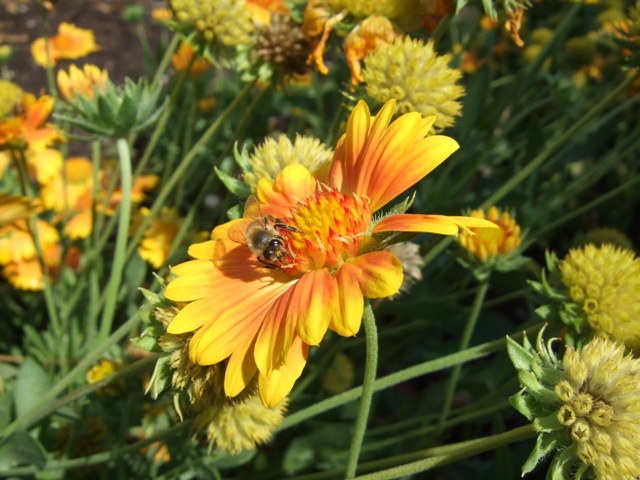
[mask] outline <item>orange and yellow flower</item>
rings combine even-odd
[[[172,55],[171,60],[176,71],[181,72],[185,70],[189,65],[195,53],[193,45],[186,42],[182,42],[176,52]],[[196,56],[189,71],[190,74],[195,75],[206,72],[211,69],[212,65],[208,60],[200,56]]]
[[[85,64],[82,70],[73,65],[70,66],[68,73],[63,70],[59,70],[57,76],[58,87],[61,95],[66,101],[71,101],[77,96],[81,96],[87,99],[92,99],[94,96],[94,88],[104,93],[109,77],[106,69],[102,70],[96,66],[91,64]]]
[[[33,94],[24,92],[18,114],[0,122],[0,146],[6,145],[13,148],[40,150],[64,140],[62,132],[46,122],[53,108],[54,99],[46,94],[36,99]]]
[[[47,67],[49,63],[54,67],[59,60],[68,59],[75,59],[83,57],[93,52],[97,51],[101,48],[96,44],[94,34],[92,30],[79,28],[72,24],[63,22],[59,25],[57,34],[50,38],[48,44],[45,38],[39,38],[34,41],[31,48],[33,58],[36,63],[43,67]]]
[[[258,184],[257,197],[261,204],[262,214],[278,219],[278,232],[287,253],[266,267],[245,244],[232,240],[240,227],[252,221],[247,218],[232,221],[214,228],[210,241],[192,245],[188,251],[194,260],[175,266],[172,271],[177,277],[166,286],[165,297],[185,305],[167,328],[170,334],[195,333],[190,341],[189,352],[192,362],[202,365],[211,365],[227,360],[224,384],[225,394],[234,398],[256,378],[261,399],[268,408],[279,404],[290,391],[305,366],[309,347],[319,344],[328,328],[344,336],[353,336],[359,331],[364,307],[364,298],[383,298],[398,292],[403,279],[402,264],[392,253],[383,249],[390,233],[399,231],[457,235],[459,228],[496,227],[486,220],[438,215],[398,214],[381,218],[373,214],[428,174],[459,147],[454,140],[445,136],[426,136],[436,118],[424,118],[414,111],[391,123],[396,101],[387,102],[376,117],[372,117],[366,104],[361,101],[351,114],[346,133],[338,143],[329,173],[317,179],[302,165],[287,165],[275,180],[263,179]]]

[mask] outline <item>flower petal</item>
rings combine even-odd
[[[213,259],[215,241],[211,240],[201,243],[193,244],[189,246],[188,253],[191,257],[201,260],[209,260]],[[175,270],[175,266],[174,268],[171,270]]]
[[[497,225],[487,220],[477,218],[460,216],[429,215],[425,214],[399,214],[384,218],[376,224],[372,231],[375,233],[384,232],[411,232],[432,233],[446,235],[457,235],[460,227],[466,231],[470,228],[498,228]]]
[[[303,341],[309,345],[318,345],[324,336],[331,320],[338,298],[337,283],[326,268],[309,272],[302,277],[295,286],[289,308],[297,326],[297,332]]]
[[[360,328],[364,307],[364,300],[360,285],[361,269],[357,266],[347,262],[340,268],[335,277],[338,286],[339,300],[330,327],[334,331],[340,335],[345,336],[352,336],[356,335]]]
[[[256,341],[254,352],[254,356],[255,362],[260,372],[264,374],[268,374],[272,371],[274,367],[282,364],[286,358],[296,329],[296,324],[291,318],[290,302],[295,288],[291,288],[275,301],[266,315]]]
[[[230,357],[225,370],[224,387],[225,394],[230,397],[235,397],[244,390],[254,377],[257,371],[257,367],[253,357],[254,339],[247,339],[246,343],[239,345]]]
[[[262,213],[279,217],[288,216],[292,207],[296,206],[298,202],[302,201],[314,193],[317,188],[317,181],[304,165],[294,164],[285,167],[278,175],[275,182],[265,178],[261,179],[258,183],[256,195],[262,206]]]
[[[375,211],[415,184],[431,172],[459,148],[458,142],[448,137],[435,135],[424,138],[416,137],[420,139],[408,144],[408,148],[402,149],[399,145],[395,153],[392,149],[394,144],[389,145],[380,158],[370,176],[369,185],[372,209]],[[400,143],[404,141],[406,143],[413,140],[404,127],[395,134]],[[391,134],[393,128],[403,117],[391,125],[386,135]],[[416,133],[420,127],[420,123],[414,126]]]
[[[348,263],[358,268],[360,271],[358,282],[363,295],[369,298],[380,298],[389,296],[397,293],[402,283],[403,277],[403,269],[401,261],[387,251],[376,251],[348,259]]]
[[[295,382],[299,377],[306,364],[309,346],[302,341],[299,336],[295,335],[285,363],[271,371],[268,375],[259,374],[258,381],[259,394],[263,404],[269,408],[275,408],[289,394]]]

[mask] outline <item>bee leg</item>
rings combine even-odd
[[[279,223],[275,223],[274,226],[274,228],[287,230],[288,231],[295,233],[299,232],[298,231],[296,228],[285,224]]]
[[[273,269],[278,268],[275,266],[270,262],[260,256],[257,257],[257,258],[259,262],[263,264],[267,268]]]

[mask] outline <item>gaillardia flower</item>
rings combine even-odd
[[[471,235],[463,231],[459,238],[459,243],[477,262],[485,264],[490,263],[499,264],[501,259],[504,262],[517,254],[522,241],[521,234],[521,228],[517,223],[514,216],[510,215],[507,211],[501,211],[495,206],[491,206],[486,213],[483,209],[473,210],[470,214],[471,217],[480,218],[484,218],[496,224],[499,228],[490,230],[486,229],[479,230],[476,235]]]
[[[455,124],[455,116],[461,115],[462,107],[460,99],[464,94],[464,87],[455,83],[464,76],[459,69],[449,67],[449,63],[452,58],[451,54],[439,55],[435,50],[433,41],[424,42],[405,36],[399,36],[393,42],[382,45],[366,56],[362,76],[366,84],[366,91],[376,102],[383,103],[392,98],[396,98],[399,113],[417,112],[425,116],[437,115],[433,128],[438,131]]]
[[[48,44],[45,38],[39,38],[34,41],[31,48],[33,58],[36,63],[43,67],[47,67],[49,63],[53,66],[60,60],[67,59],[77,59],[99,50],[101,48],[96,44],[94,34],[92,30],[79,28],[72,24],[63,22],[59,25],[57,34],[50,38]]]
[[[582,248],[570,250],[558,267],[564,284],[579,316],[586,321],[596,335],[608,337],[623,343],[636,352],[640,352],[640,261],[631,250],[618,248],[610,244],[604,244],[598,247],[591,243]]]
[[[70,102],[77,96],[81,96],[87,99],[92,99],[94,96],[94,89],[104,93],[109,78],[107,69],[102,70],[95,65],[89,64],[85,64],[81,70],[74,65],[71,65],[68,73],[63,70],[59,70],[57,76],[57,81],[61,96],[66,100]]]
[[[636,380],[640,374],[640,361],[630,354],[625,355],[624,346],[603,338],[594,338],[580,351],[568,346],[560,362],[539,336],[535,350],[526,338],[523,347],[508,338],[509,355],[519,372],[518,378],[524,388],[510,399],[513,406],[530,420],[534,429],[539,435],[536,447],[523,467],[523,475],[531,471],[547,455],[554,455],[547,478],[596,478],[600,480],[634,479],[640,477],[640,467],[637,461],[637,452],[640,447],[640,389]]]
[[[166,298],[184,305],[168,327],[169,334],[195,333],[189,342],[189,354],[193,363],[211,365],[226,361],[224,393],[231,398],[239,394],[256,379],[261,400],[268,408],[278,405],[290,391],[305,366],[309,347],[319,345],[328,328],[343,336],[354,336],[359,330],[364,307],[364,298],[383,298],[397,293],[403,279],[402,263],[386,249],[394,232],[414,232],[456,235],[459,228],[496,227],[486,220],[463,217],[396,213],[406,210],[408,202],[386,216],[374,213],[428,174],[459,147],[454,140],[444,136],[427,136],[436,117],[424,118],[417,113],[408,113],[391,123],[396,103],[389,101],[374,118],[362,100],[352,111],[345,134],[339,141],[327,174],[315,178],[304,165],[285,166],[275,180],[261,179],[256,194],[259,204],[249,202],[243,219],[234,220],[214,228],[210,241],[192,245],[188,252],[195,259],[172,268],[177,278],[170,282],[165,291]]]

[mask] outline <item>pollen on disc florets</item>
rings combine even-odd
[[[358,255],[364,242],[369,238],[366,234],[371,222],[371,211],[368,199],[357,196],[348,196],[334,190],[320,190],[293,209],[288,222],[295,230],[285,234],[288,246],[294,260],[290,267],[292,271],[305,272],[326,267],[333,269],[339,268],[348,258]]]

